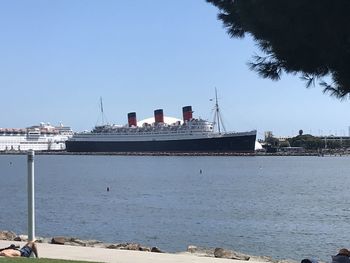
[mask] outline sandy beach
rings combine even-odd
[[[236,263],[240,263],[245,262],[240,260],[226,259],[207,257],[200,256],[186,252],[178,254],[158,253],[135,251],[122,250],[88,247],[83,247],[62,245],[58,245],[43,243],[38,243],[39,256],[42,258],[59,259],[89,261],[95,262],[126,263],[134,263],[136,262],[145,263],[204,263],[208,262],[215,263],[223,263],[227,262]],[[14,244],[22,246],[27,242],[6,241],[0,240],[0,247],[5,247]],[[256,261],[248,260],[252,263],[260,263],[264,261]]]

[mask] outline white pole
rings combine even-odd
[[[35,239],[35,206],[34,185],[34,152],[33,150],[29,150],[27,155],[28,173],[28,240],[30,241],[34,241]]]

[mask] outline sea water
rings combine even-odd
[[[221,247],[255,255],[265,255],[280,259],[288,258],[298,260],[307,257],[312,257],[326,261],[342,247],[350,248],[350,157],[180,157],[49,155],[35,155],[36,222],[36,235],[45,237],[60,236],[72,236],[84,239],[95,239],[107,242],[136,242],[149,246],[157,246],[162,250],[170,252],[183,251],[191,244],[204,247]],[[19,234],[25,234],[27,230],[27,164],[25,155],[0,155],[0,229],[13,231]]]

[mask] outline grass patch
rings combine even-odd
[[[34,258],[10,258],[0,257],[0,263],[91,263],[93,262],[83,261],[64,260],[58,259],[54,259],[38,258],[40,259]],[[95,261],[94,263],[96,263]]]

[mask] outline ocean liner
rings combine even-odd
[[[201,119],[197,119],[192,116],[193,111],[191,106],[187,106],[183,107],[183,120],[178,120],[170,124],[164,121],[163,109],[158,109],[154,111],[154,123],[144,122],[138,126],[135,112],[128,113],[128,124],[123,126],[109,124],[97,126],[90,132],[75,133],[70,139],[66,141],[66,150],[69,152],[103,152],[107,153],[116,152],[122,153],[139,152],[170,153],[250,153],[254,152],[256,136],[256,130],[245,132],[221,132],[220,128],[215,132],[216,123],[220,127],[219,109],[216,99],[216,117],[217,121],[211,122]]]
[[[26,128],[0,128],[0,151],[9,152],[16,151],[26,151],[31,149],[37,151],[65,151],[65,141],[74,134],[73,133],[70,127],[64,126],[62,124],[58,126],[53,126],[48,123],[41,123],[37,125]]]

